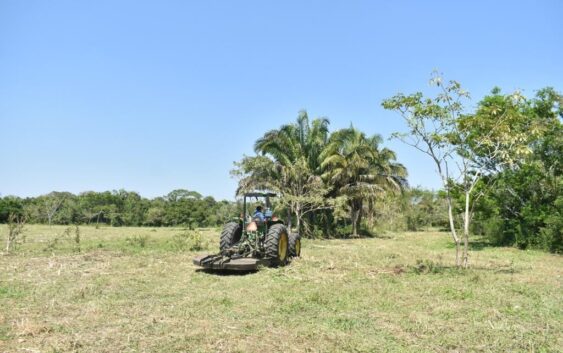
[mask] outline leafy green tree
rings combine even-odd
[[[402,212],[405,216],[405,223],[407,230],[413,231],[417,231],[424,227],[438,227],[447,228],[448,224],[447,207],[442,193],[420,188],[413,188],[406,191],[401,199],[403,203]]]
[[[462,100],[470,96],[455,80],[445,84],[439,75],[434,75],[432,82],[441,92],[434,98],[424,98],[421,93],[406,96],[399,94],[382,102],[385,108],[399,112],[405,120],[409,128],[409,134],[395,134],[398,138],[430,156],[436,166],[446,192],[451,233],[456,245],[456,265],[468,267],[468,240],[475,199],[483,195],[475,193],[476,187],[485,176],[490,180],[490,176],[504,169],[514,168],[531,153],[531,145],[543,129],[542,121],[537,119],[533,109],[525,98],[518,92],[508,95],[501,95],[499,89],[493,90],[492,95],[484,98],[479,104],[477,111],[473,114],[465,114]],[[453,198],[457,192],[463,193],[463,236],[459,238],[455,226]],[[460,258],[460,246],[463,239],[463,254]]]
[[[55,224],[64,224],[68,225],[81,223],[80,216],[80,211],[78,207],[78,200],[77,196],[69,192],[63,192],[64,196],[63,202],[58,210],[53,217],[52,222]]]
[[[24,213],[24,204],[22,199],[18,197],[12,196],[6,196],[0,199],[0,223],[7,223],[10,215],[13,214],[21,217]]]
[[[407,96],[400,93],[382,102],[383,108],[398,112],[404,120],[408,129],[408,133],[394,133],[394,137],[411,146],[428,156],[433,161],[446,193],[450,231],[456,250],[456,266],[461,266],[462,262],[461,255],[461,239],[458,234],[455,226],[452,191],[452,165],[455,165],[456,147],[452,140],[457,135],[456,128],[456,123],[461,116],[464,110],[463,102],[469,98],[469,93],[463,89],[457,81],[450,81],[444,85],[443,80],[438,74],[434,73],[432,78],[431,83],[439,88],[440,92],[433,98],[424,97],[421,91]]]
[[[377,135],[367,138],[365,134],[354,128],[339,130],[333,133],[327,146],[321,154],[322,161],[321,166],[324,172],[323,177],[331,187],[333,187],[337,194],[346,198],[351,213],[352,231],[352,236],[358,237],[357,226],[360,222],[365,203],[389,191],[400,191],[402,186],[406,185],[406,167],[394,162],[396,158],[395,153],[388,149],[378,149],[382,138]]]
[[[563,129],[561,121],[563,114],[563,96],[551,88],[546,88],[539,91],[534,99],[526,100],[521,111],[524,118],[512,123],[511,130],[516,134],[520,131],[526,134],[526,153],[521,153],[521,158],[517,159],[511,164],[495,164],[490,166],[499,172],[495,173],[486,176],[486,183],[492,186],[476,205],[476,230],[489,236],[493,243],[501,245],[513,245],[523,248],[538,248],[555,252],[563,251],[562,231],[563,227],[563,145]],[[481,105],[491,109],[498,112],[505,110],[505,100],[498,90],[494,90],[490,96],[483,100]],[[486,185],[478,185],[479,188],[486,188]]]
[[[165,198],[161,197],[157,197],[149,202],[148,208],[144,215],[144,220],[143,224],[150,226],[156,226],[158,227],[167,225],[166,220],[167,219],[166,212],[166,202]]]
[[[90,191],[79,194],[78,198],[82,219],[87,223],[95,222],[97,227],[101,223],[109,223],[111,220],[111,215],[114,214],[115,207],[111,206],[116,204],[117,201],[110,191],[100,192],[101,193]]]
[[[507,96],[497,96],[482,101],[476,114],[465,115],[463,101],[470,96],[457,81],[444,82],[440,75],[434,73],[431,82],[440,91],[435,98],[424,98],[421,92],[406,96],[399,94],[382,102],[385,108],[399,112],[409,127],[409,134],[394,134],[401,140],[426,154],[433,160],[446,192],[451,234],[456,246],[456,265],[468,267],[469,234],[474,198],[475,187],[487,172],[494,172],[493,166],[511,165],[528,152],[527,141],[535,135],[537,130],[534,125],[527,124],[523,97],[518,93]],[[461,189],[464,196],[462,237],[458,236],[455,225],[453,195],[457,188]],[[526,125],[529,131],[519,128]]]
[[[48,194],[40,197],[39,198],[42,205],[43,216],[47,219],[49,226],[51,225],[53,218],[57,212],[61,209],[66,197],[68,196],[68,193],[58,192],[52,192]]]
[[[116,199],[118,210],[119,215],[114,218],[120,219],[117,222],[112,216],[112,223],[117,223],[125,225],[129,225],[138,226],[143,224],[144,215],[148,207],[146,200],[141,197],[138,193],[124,190],[113,191],[114,196]]]
[[[537,139],[543,128],[541,122],[531,108],[529,102],[518,92],[507,95],[502,95],[499,88],[495,88],[490,96],[487,96],[479,102],[477,110],[474,114],[462,115],[457,119],[454,133],[449,138],[456,148],[460,173],[458,184],[464,196],[463,217],[464,263],[467,267],[468,257],[468,240],[475,199],[481,197],[482,193],[477,193],[475,188],[485,175],[489,175],[497,173],[501,170],[514,167],[531,153],[530,144]]]

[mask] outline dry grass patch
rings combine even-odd
[[[447,235],[435,232],[394,234],[386,238],[319,241],[303,240],[303,256],[289,266],[243,275],[219,275],[197,270],[190,261],[197,252],[173,246],[174,239],[183,229],[105,228],[81,227],[81,252],[76,254],[71,247],[45,252],[41,246],[64,227],[29,226],[28,240],[15,255],[0,257],[0,351],[13,352],[250,352],[276,351],[297,352],[484,352],[515,351],[562,352],[562,330],[561,279],[563,262],[560,257],[543,253],[502,248],[484,248],[471,254],[472,270],[460,271],[448,266],[454,262]],[[216,230],[203,230],[202,235],[209,249],[217,249]],[[148,236],[145,246],[125,242],[126,237]]]

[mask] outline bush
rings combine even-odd
[[[81,252],[80,244],[81,240],[80,230],[78,224],[73,227],[67,227],[63,232],[47,242],[47,244],[43,250],[46,251],[52,251],[56,250],[61,242],[71,243],[73,248],[73,252]]]
[[[148,235],[136,235],[132,237],[127,237],[125,240],[128,245],[134,247],[138,247],[143,248],[145,247],[148,240]]]
[[[417,274],[434,274],[442,272],[444,268],[443,265],[442,265],[431,260],[422,260],[418,259],[415,266],[412,266],[412,271]]]
[[[16,249],[21,243],[25,242],[25,235],[23,235],[25,225],[26,221],[25,217],[15,214],[10,214],[8,218],[8,234],[6,242],[6,252],[8,253],[11,251]]]
[[[171,242],[171,246],[173,250],[180,251],[198,251],[206,249],[208,246],[207,242],[205,241],[201,232],[197,230],[188,230],[190,229],[184,231],[173,236]]]

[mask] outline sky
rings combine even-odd
[[[433,92],[427,83],[434,68],[440,70],[446,79],[457,79],[472,95],[468,111],[496,85],[506,92],[521,90],[527,97],[546,85],[563,91],[563,1],[243,1],[71,1],[0,0],[0,195],[35,196],[55,190],[75,192],[126,189],[148,197],[160,196],[181,187],[220,199],[233,200],[237,182],[229,173],[235,161],[253,153],[253,142],[269,130],[295,121],[300,110],[306,109],[310,117],[329,117],[331,131],[353,125],[370,135],[378,133],[386,139],[383,145],[396,151],[400,162],[408,168],[410,185],[438,189],[440,182],[428,157],[396,140],[387,140],[394,131],[406,131],[400,116],[381,107],[381,101],[398,93]]]

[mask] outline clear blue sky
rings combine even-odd
[[[34,196],[54,190],[72,191],[125,189],[136,191],[147,197],[162,195],[176,188],[185,188],[221,199],[233,199],[236,183],[228,174],[234,161],[252,152],[253,142],[267,130],[295,120],[299,109],[306,109],[312,117],[327,116],[333,130],[352,124],[370,134],[378,133],[387,138],[391,132],[404,129],[399,116],[381,109],[381,100],[400,91],[428,90],[429,73],[435,68],[463,84],[473,95],[473,105],[496,84],[506,91],[521,89],[527,96],[547,85],[563,90],[563,1],[272,1],[53,1],[0,0],[0,195]],[[409,168],[411,184],[437,188],[440,182],[424,156],[395,140],[384,144],[398,152],[399,160]]]

